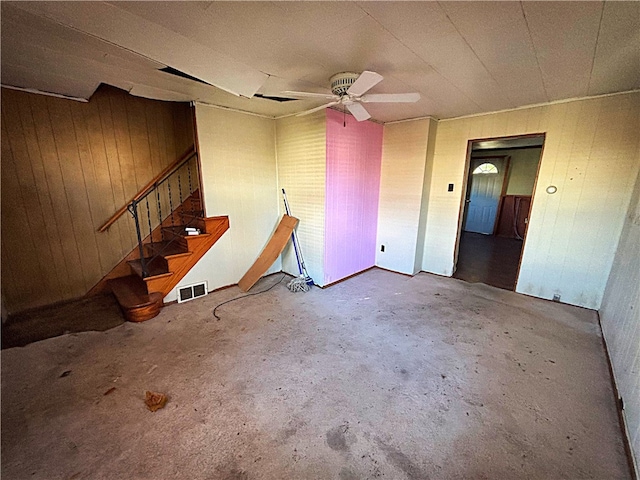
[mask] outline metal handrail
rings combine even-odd
[[[148,183],[128,202],[111,216],[98,230],[98,232],[103,232],[105,231],[128,210],[130,205],[145,196],[156,187],[159,183],[164,181],[187,162],[197,155],[193,144],[185,153],[174,162],[165,168]]]
[[[204,213],[201,209],[193,210],[193,193],[199,189],[199,171],[196,152],[190,152],[190,154],[182,157],[179,162],[174,162],[171,169],[166,169],[136,195],[126,207],[134,219],[143,279],[149,275],[149,267],[154,260],[163,255],[172,244],[180,239],[180,235],[173,235],[171,239],[165,240],[165,228],[163,224],[170,218],[172,228],[178,226],[185,228],[193,225]],[[142,203],[146,208],[146,227],[148,227],[148,236],[150,243],[154,243],[154,233],[156,228],[160,227],[161,242],[164,246],[149,257],[145,257],[144,239],[147,235],[143,236],[145,209],[140,207]],[[190,218],[185,223],[185,203],[191,198]],[[167,215],[163,215],[162,210],[163,201],[169,203],[169,211]],[[172,192],[172,178],[177,179],[177,195]],[[194,175],[190,162],[196,158]],[[161,196],[160,190],[166,182],[166,189]],[[175,225],[176,216],[180,217],[180,225]],[[188,175],[188,179],[182,180],[183,173]],[[185,189],[189,191],[186,197],[183,193]],[[179,204],[174,209],[174,201]],[[186,172],[181,171],[187,165]],[[178,197],[174,200],[174,194]]]

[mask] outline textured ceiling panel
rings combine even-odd
[[[587,95],[590,76],[603,6],[603,2],[522,2],[528,24],[549,100],[578,97]]]
[[[276,96],[287,90],[327,92],[331,75],[343,71],[374,70],[385,77],[370,93],[420,93],[422,99],[414,104],[367,105],[374,119],[385,122],[425,116],[447,118],[557,100],[640,88],[640,2],[191,2],[2,2],[2,84],[88,98],[101,81],[130,90],[133,94],[167,100],[194,100],[276,117],[318,107],[323,100],[298,100],[282,103],[265,99],[237,97],[228,91],[251,97],[256,92]],[[220,88],[159,71],[167,65]]]
[[[447,2],[442,5],[453,24],[494,80],[499,84],[502,91],[515,105],[532,104],[548,101],[544,88],[541,74],[522,10],[520,2]],[[502,48],[495,48],[498,44]]]
[[[607,2],[605,5],[590,83],[588,94],[593,95],[640,88],[640,2]]]
[[[155,23],[110,4],[99,2],[16,2],[19,7],[69,27],[96,37],[151,59],[185,72],[229,92],[250,97],[259,89],[266,79],[267,75],[232,58],[201,45],[187,37],[175,33]]]

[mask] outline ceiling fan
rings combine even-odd
[[[367,103],[416,103],[420,98],[420,93],[378,94],[366,94],[366,92],[380,82],[384,78],[377,73],[370,71],[364,71],[360,74],[349,72],[344,72],[333,75],[330,80],[332,94],[289,91],[283,93],[296,98],[307,98],[330,99],[330,102],[315,108],[297,114],[297,116],[307,115],[331,106],[340,105],[345,106],[358,122],[369,119],[370,115],[362,104]]]

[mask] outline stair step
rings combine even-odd
[[[177,241],[165,241],[161,242],[155,242],[144,244],[148,251],[152,255],[161,255],[165,257],[167,256],[179,254],[188,252],[184,245]]]
[[[201,202],[200,198],[196,196],[188,196],[184,201],[182,205],[188,204],[192,205],[196,204],[200,204]]]
[[[170,271],[172,272],[161,276],[149,277],[145,278],[148,290],[162,292],[167,295],[176,285],[209,249],[229,228],[229,222],[228,217],[221,216],[202,219],[210,233],[203,233],[199,235],[191,236],[179,236],[179,241],[188,247],[189,253],[181,254],[174,260],[174,256],[167,256],[166,259],[171,264]]]
[[[186,236],[186,229],[185,231],[186,226],[184,225],[174,225],[176,226],[162,227],[163,232],[176,236]]]
[[[202,210],[184,210],[179,212],[179,216],[183,218],[186,217],[191,219],[195,219],[202,220],[204,213]]]
[[[162,227],[163,232],[174,237],[194,237],[206,235],[208,234],[202,230],[206,227],[205,226],[204,220],[199,222],[195,222],[191,225],[179,225],[166,227]],[[199,228],[203,232],[198,235],[188,235],[185,229],[188,227]]]
[[[204,216],[204,212],[202,209],[192,208],[187,210],[187,209],[180,210],[179,213],[187,215],[197,216],[198,217],[202,217]]]
[[[151,258],[145,259],[147,262],[146,267],[150,277],[162,275],[170,273],[168,267],[167,262],[164,258],[160,257],[156,257],[151,260]],[[142,267],[142,263],[140,259],[127,261],[133,271],[141,278],[143,277]]]
[[[126,320],[137,322],[145,321],[158,315],[163,305],[163,295],[159,292],[148,293],[145,282],[139,277],[135,275],[110,279],[108,283],[117,300],[124,312]]]

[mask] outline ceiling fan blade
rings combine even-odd
[[[376,72],[364,71],[356,80],[346,92],[350,95],[358,96],[362,95],[371,88],[380,82],[384,78]]]
[[[360,99],[363,103],[413,103],[417,102],[420,98],[420,93],[402,93],[400,94],[370,94],[362,96]]]
[[[364,107],[359,103],[353,103],[349,104],[346,104],[347,109],[348,109],[357,121],[363,121],[369,119],[370,115]]]
[[[339,101],[333,101],[315,108],[305,111],[296,114],[296,116],[303,116],[314,113],[317,111],[336,105],[340,103]]]
[[[332,99],[336,99],[340,98],[336,95],[330,94],[317,93],[309,92],[287,91],[283,91],[282,94],[293,97],[300,98],[313,98]]]

